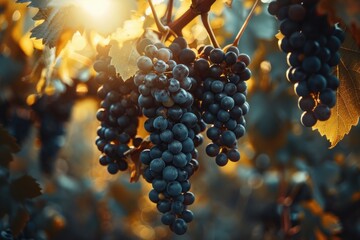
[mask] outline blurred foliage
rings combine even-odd
[[[239,44],[239,49],[252,57],[251,69],[254,75],[248,82],[250,110],[247,120],[248,136],[241,141],[240,148],[242,156],[239,163],[231,163],[219,170],[213,159],[207,157],[203,146],[199,148],[200,169],[192,179],[192,190],[197,197],[193,207],[195,218],[184,237],[174,236],[161,223],[154,205],[147,196],[150,187],[142,178],[136,183],[129,183],[130,173],[112,177],[98,164],[98,152],[94,143],[98,123],[95,117],[99,103],[95,96],[97,86],[93,78],[95,74],[91,67],[96,54],[97,43],[112,45],[110,54],[117,71],[125,78],[134,74],[136,57],[135,43],[144,33],[157,39],[154,20],[146,1],[109,1],[113,9],[105,14],[111,18],[97,17],[83,5],[66,0],[56,1],[26,1],[30,7],[11,0],[0,0],[0,121],[17,140],[18,145],[4,129],[0,127],[0,231],[10,232],[22,239],[243,239],[360,239],[360,129],[357,125],[358,113],[359,55],[354,44],[344,46],[343,64],[339,66],[338,73],[344,81],[340,88],[341,109],[348,113],[333,114],[340,127],[330,121],[321,127],[331,132],[340,131],[341,118],[348,126],[339,135],[349,134],[332,149],[328,149],[329,143],[315,132],[302,127],[298,121],[300,112],[296,107],[296,98],[285,77],[286,66],[285,55],[277,50],[277,22],[266,12],[267,4],[263,3],[257,10]],[[210,13],[211,24],[221,47],[230,44],[242,24],[253,1],[218,1],[213,6]],[[356,41],[359,27],[359,1],[321,1],[320,10],[328,12],[331,19],[341,18],[348,26]],[[209,42],[206,31],[197,17],[183,29],[183,34],[193,48]],[[173,13],[175,20],[189,8],[191,0],[175,1]],[[165,12],[167,1],[153,0],[159,15]],[[62,130],[54,133],[57,137],[43,138],[45,127]],[[44,174],[41,162],[52,165],[51,173]],[[42,148],[47,149],[50,157],[40,162]],[[333,145],[340,138],[330,137]],[[136,159],[136,152],[131,152],[130,157]],[[42,40],[30,39],[31,35]],[[37,181],[43,190],[42,196]],[[345,119],[346,114],[352,115]]]

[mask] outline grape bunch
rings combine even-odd
[[[66,134],[66,123],[70,118],[74,102],[75,89],[71,88],[67,88],[65,92],[61,94],[48,95],[46,94],[37,97],[33,105],[31,106],[39,122],[39,138],[41,142],[41,146],[39,154],[40,170],[44,173],[50,175],[54,173],[56,160],[60,151],[64,144],[64,138]]]
[[[275,16],[280,22],[280,31],[284,37],[279,42],[279,47],[283,52],[287,53],[287,60],[289,67],[286,74],[289,81],[294,84],[294,90],[299,97],[298,104],[299,108],[304,111],[301,117],[301,123],[307,127],[311,127],[315,125],[317,121],[325,121],[329,119],[331,114],[331,109],[336,105],[336,91],[339,86],[339,79],[332,74],[332,68],[338,64],[340,60],[340,55],[338,51],[345,37],[344,32],[337,26],[330,25],[327,20],[327,15],[321,15],[316,11],[318,0],[297,0],[293,1],[287,0],[277,0],[270,3],[268,9],[269,13]]]
[[[161,218],[162,223],[169,226],[172,231],[179,235],[184,234],[187,230],[187,224],[193,220],[193,212],[186,207],[195,201],[194,193],[189,192],[191,185],[189,179],[198,168],[198,163],[194,140],[201,130],[199,126],[199,118],[193,111],[194,98],[190,91],[194,81],[189,75],[189,67],[184,64],[177,64],[173,57],[178,60],[184,58],[188,60],[187,65],[195,60],[195,53],[179,46],[179,54],[175,53],[161,44],[148,44],[139,50],[142,55],[137,62],[139,70],[134,77],[134,81],[138,88],[140,94],[138,102],[143,114],[147,119],[144,124],[146,131],[150,133],[150,140],[153,145],[150,149],[143,150],[140,155],[141,162],[146,166],[143,173],[145,180],[152,184],[153,189],[149,193],[149,199],[157,205],[157,210],[163,214]],[[181,40],[174,40],[174,43]]]
[[[114,66],[110,64],[111,59],[108,55],[110,46],[100,47],[99,45],[97,59],[94,64],[94,68],[98,73],[95,80],[101,85],[98,90],[97,96],[102,99],[100,108],[97,113],[97,119],[101,122],[101,126],[97,129],[97,135],[96,144],[99,150],[103,153],[99,159],[100,164],[107,167],[109,174],[116,174],[119,170],[124,172],[128,167],[128,163],[126,162],[124,153],[130,149],[129,145],[131,141],[136,148],[141,144],[142,139],[136,136],[139,122],[139,117],[141,113],[137,103],[139,95],[133,77],[124,81],[121,77],[116,74],[116,70]]]
[[[207,136],[212,142],[206,146],[206,154],[214,158],[218,166],[225,166],[229,160],[234,162],[240,160],[240,154],[237,148],[237,139],[245,135],[245,126],[246,124],[244,116],[249,110],[249,103],[246,101],[247,89],[246,81],[251,78],[251,71],[246,67],[250,64],[250,59],[248,55],[239,53],[238,47],[230,46],[225,53],[222,49],[207,46],[202,49],[199,57],[194,64],[195,73],[203,80],[203,89],[201,106],[202,118],[209,126],[206,132]]]

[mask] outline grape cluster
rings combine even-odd
[[[139,117],[141,113],[137,103],[139,95],[133,77],[124,81],[121,77],[116,74],[115,67],[110,64],[111,59],[108,55],[110,46],[100,47],[99,45],[97,59],[94,64],[94,68],[98,73],[95,80],[101,85],[97,93],[98,97],[102,99],[100,108],[97,113],[97,119],[101,122],[101,126],[97,129],[97,135],[96,144],[99,150],[103,153],[99,159],[100,164],[107,167],[109,174],[116,174],[119,170],[124,172],[128,167],[128,163],[126,162],[124,153],[130,149],[129,145],[131,141],[136,148],[141,144],[142,139],[136,136],[139,122]]]
[[[44,173],[50,175],[54,173],[56,160],[59,152],[64,144],[64,138],[66,134],[66,123],[70,118],[74,101],[74,89],[68,89],[65,92],[59,95],[48,95],[44,94],[37,98],[33,105],[31,106],[34,111],[36,116],[39,121],[39,138],[41,142],[41,148],[39,154],[40,170]]]
[[[245,127],[246,123],[244,117],[249,110],[249,103],[246,101],[247,89],[246,81],[251,78],[251,71],[246,67],[250,64],[250,59],[248,55],[240,53],[237,47],[231,46],[225,51],[211,46],[207,46],[202,49],[199,57],[194,64],[194,70],[203,80],[203,89],[201,106],[202,118],[209,126],[206,133],[208,138],[213,141],[206,148],[206,154],[212,157],[216,157],[216,163],[220,166],[225,166],[229,160],[234,162],[240,160],[240,154],[237,148],[237,140],[245,134]]]
[[[143,114],[147,119],[144,124],[144,128],[150,133],[150,140],[153,145],[150,149],[143,150],[140,155],[141,161],[146,167],[143,173],[145,180],[152,184],[153,189],[149,193],[149,199],[157,205],[157,210],[163,214],[161,218],[162,223],[169,226],[172,231],[179,235],[184,234],[187,230],[187,224],[193,220],[193,212],[186,207],[195,201],[194,193],[189,192],[191,185],[189,179],[198,168],[197,156],[194,142],[197,135],[201,130],[199,126],[199,118],[193,111],[194,98],[190,91],[194,79],[189,76],[189,64],[195,60],[195,53],[187,48],[185,44],[180,46],[177,42],[184,42],[180,39],[173,42],[169,49],[161,44],[149,44],[139,50],[142,55],[137,62],[139,70],[134,78],[140,94],[138,102]],[[186,64],[178,64],[174,59],[186,59]],[[173,49],[178,44],[178,53]]]
[[[312,127],[318,120],[324,121],[330,118],[331,112],[331,108],[335,106],[336,102],[336,91],[339,86],[339,79],[332,74],[332,68],[338,64],[340,60],[340,56],[338,51],[345,37],[344,33],[339,27],[330,25],[327,20],[327,16],[318,14],[316,9],[318,0],[278,0],[270,3],[268,9],[269,13],[276,16],[280,23],[280,31],[285,37],[279,41],[279,47],[283,52],[287,53],[287,60],[289,67],[286,74],[289,81],[294,84],[295,93],[299,96],[298,104],[299,108],[304,111],[301,117],[302,124],[307,127]]]

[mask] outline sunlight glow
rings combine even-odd
[[[111,9],[111,6],[110,1],[112,0],[101,0],[103,1],[95,0],[80,0],[79,3],[82,8],[90,15],[95,18],[98,18],[107,16],[107,15]]]

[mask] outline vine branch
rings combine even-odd
[[[255,8],[256,8],[260,1],[261,0],[256,0],[246,18],[245,21],[239,31],[237,35],[232,44],[232,46],[238,46],[240,40],[250,20],[254,13]]]
[[[204,26],[208,34],[212,44],[215,48],[219,48],[219,45],[216,39],[215,35],[209,22],[209,19],[208,12],[206,12],[201,14],[201,19]]]
[[[174,0],[169,0],[167,12],[166,19],[166,24],[172,23],[171,22],[172,12],[174,5]]]
[[[148,0],[148,2],[150,6],[152,12],[153,18],[154,16],[155,23],[159,32],[163,34],[169,32],[169,28],[168,27],[163,25],[159,18],[157,14],[154,6],[152,2],[152,0]]]
[[[165,18],[165,23],[168,25],[172,20],[172,12],[173,8],[174,0],[169,0],[165,14],[163,18],[164,20]]]
[[[168,25],[173,32],[180,36],[182,35],[181,30],[188,24],[196,17],[204,13],[208,13],[210,11],[211,7],[215,2],[217,0],[199,0],[197,1],[193,0],[191,5],[190,8],[177,19]]]

